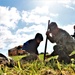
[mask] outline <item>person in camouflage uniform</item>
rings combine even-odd
[[[51,22],[49,25],[49,31],[46,32],[46,34],[48,38],[48,40],[52,43],[56,43],[56,44],[53,48],[54,50],[51,55],[46,56],[46,58],[52,56],[59,55],[58,59],[60,62],[64,61],[65,63],[69,63],[72,61],[69,59],[74,58],[75,58],[75,55],[71,56],[68,56],[72,53],[71,52],[75,50],[75,41],[71,36],[69,33],[62,29],[58,27],[56,23],[55,22]],[[51,34],[51,35],[50,36],[50,34]]]
[[[10,67],[14,67],[15,66],[15,62],[14,61],[11,57],[9,58],[4,55],[5,54],[0,53],[0,66],[2,63],[2,65]]]

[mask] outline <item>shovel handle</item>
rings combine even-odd
[[[44,55],[44,59],[45,61],[46,51],[47,47],[47,43],[48,39],[47,41],[47,35],[46,38],[45,46]],[[51,20],[48,20],[48,26],[47,30],[48,32],[50,21]]]

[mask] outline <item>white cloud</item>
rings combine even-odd
[[[65,5],[75,4],[75,0],[42,0],[38,2],[43,5],[44,7],[44,5],[47,6],[52,6],[60,4]]]
[[[2,41],[4,40],[0,40],[0,49],[4,49],[6,46],[6,44]]]
[[[75,4],[75,0],[71,1],[74,3],[72,4]]]
[[[30,12],[33,14],[35,14],[44,15],[49,13],[49,7],[48,6],[44,6],[42,7],[37,7]]]
[[[53,17],[58,17],[59,15],[58,14],[50,13],[50,16]]]
[[[10,8],[8,7],[4,7],[0,6],[0,24],[10,28],[15,28],[16,26],[16,25],[20,19],[21,18],[18,10],[14,7]]]
[[[52,13],[48,11],[50,10],[46,7],[45,6],[41,7],[37,7],[29,12],[27,11],[23,11],[22,14],[22,20],[25,22],[30,23],[41,24],[43,24],[41,23],[46,24],[49,19],[53,18],[58,17],[58,14],[56,13]]]
[[[66,4],[70,4],[72,0],[56,0],[59,2],[57,3]]]
[[[75,10],[75,8],[69,5],[64,5],[65,7],[71,9]]]
[[[73,24],[71,25],[62,26],[61,28],[65,30],[71,35],[73,35],[74,31],[73,26],[75,25]]]
[[[74,4],[75,0],[57,0],[57,2],[67,8],[73,9],[74,11],[74,7],[72,5]]]
[[[26,11],[24,12],[23,10],[22,19],[22,20],[28,23],[33,23],[37,24],[46,23],[48,19],[49,21],[50,17],[46,16],[35,15],[30,13],[28,14]]]
[[[45,6],[52,6],[58,3],[56,2],[59,0],[39,0],[38,3],[39,4]]]
[[[20,36],[17,38],[21,37],[20,38],[22,41],[23,43],[25,39],[25,41],[29,39],[34,38],[36,33],[40,33],[44,35],[45,35],[46,28],[44,27],[46,26],[40,25],[33,25],[29,27],[25,27],[22,29],[18,29],[16,33],[17,36]]]
[[[75,0],[58,0],[58,3],[62,4],[63,6],[67,8],[72,9],[74,10],[75,8],[71,5],[75,4]]]
[[[5,49],[3,48],[7,47],[8,43],[12,43],[14,41],[12,41],[14,38],[14,34],[13,36],[11,32],[7,27],[1,26],[0,27],[0,45],[1,43],[0,48]]]
[[[34,31],[38,32],[42,29],[43,30],[45,30],[45,26],[40,24],[41,25],[33,25],[29,27],[25,27],[22,29],[18,29],[16,33],[18,34],[22,33],[20,34],[24,33],[28,33],[26,32],[31,33],[35,32]],[[41,32],[42,32],[42,31],[41,30]]]

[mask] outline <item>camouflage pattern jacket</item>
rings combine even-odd
[[[61,29],[59,29],[58,33],[56,35],[52,34],[52,37],[48,38],[52,43],[55,43],[61,47],[63,51],[63,48],[69,55],[74,49],[75,51],[75,41],[65,30]]]

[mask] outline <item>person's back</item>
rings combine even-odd
[[[26,50],[28,53],[33,54],[31,53],[36,54],[38,55],[38,50],[37,49],[41,41],[43,41],[43,37],[42,34],[38,33],[35,35],[35,38],[27,41],[27,42],[23,44],[22,50]]]
[[[61,46],[66,48],[67,49],[67,53],[70,54],[75,48],[75,41],[65,30],[61,29],[60,28],[56,36],[53,37],[57,45],[61,45]]]
[[[32,39],[23,44],[22,50],[25,50],[29,53],[33,53],[38,54],[37,48],[39,45],[36,41],[35,39]]]

